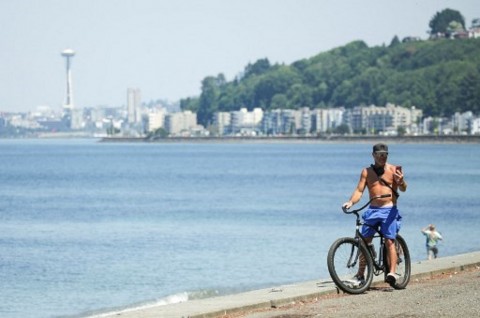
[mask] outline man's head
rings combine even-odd
[[[373,146],[373,152],[372,154],[374,158],[376,167],[377,166],[384,166],[387,160],[388,154],[388,147],[386,144],[382,143],[378,143]]]
[[[378,143],[373,146],[373,152],[374,154],[385,153],[388,155],[388,146],[386,144],[382,143]]]

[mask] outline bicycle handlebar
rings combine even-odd
[[[342,209],[344,213],[348,214],[357,213],[362,210],[366,207],[373,201],[377,199],[390,197],[393,195],[389,194],[383,194],[371,198],[366,204],[359,208],[355,210],[349,211],[348,210],[348,209],[342,206]]]

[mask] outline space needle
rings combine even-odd
[[[71,65],[71,61],[74,55],[75,55],[75,51],[71,49],[65,49],[61,54],[66,60],[66,93],[65,102],[63,107],[65,112],[71,112],[74,106],[73,99],[73,89],[72,82]]]

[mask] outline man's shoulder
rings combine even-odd
[[[373,169],[370,165],[369,167],[365,167],[363,168],[361,173],[366,176],[370,173],[373,172]]]

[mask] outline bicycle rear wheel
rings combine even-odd
[[[373,261],[365,245],[353,238],[340,238],[332,244],[328,252],[327,261],[328,269],[331,277],[337,287],[347,293],[354,294],[360,294],[365,292],[371,285],[373,277]],[[363,272],[363,280],[359,280],[355,277],[360,271],[361,266],[366,268]]]
[[[396,282],[392,288],[399,289],[404,289],[408,284],[410,279],[411,273],[411,261],[409,252],[407,244],[405,240],[401,236],[397,234],[395,244],[397,255],[397,260],[396,273],[397,277]],[[389,268],[388,258],[385,256],[385,264],[386,264],[385,268]],[[386,269],[385,273],[389,272]]]

